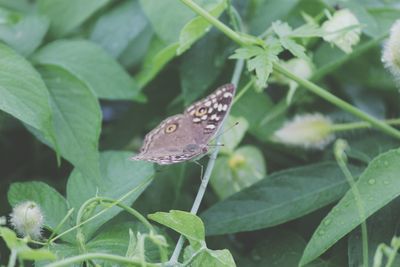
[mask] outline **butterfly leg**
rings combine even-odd
[[[196,160],[193,161],[193,162],[198,165],[199,165],[201,169],[200,170],[200,178],[202,182],[203,180],[203,169],[204,169],[203,165]]]

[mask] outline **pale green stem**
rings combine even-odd
[[[11,253],[8,263],[7,267],[15,267],[17,258],[17,251],[16,249],[13,249],[12,248]]]
[[[347,142],[341,139],[338,139],[335,144],[334,148],[334,152],[336,160],[339,166],[346,178],[349,185],[357,206],[361,222],[362,245],[363,259],[363,266],[369,267],[368,260],[369,262],[368,255],[368,236],[366,220],[366,216],[361,195],[356,185],[355,180],[351,173],[346,164],[346,159],[345,150],[347,147]]]
[[[80,223],[70,228],[62,233],[61,233],[49,241],[49,243],[53,242],[58,239],[62,236],[68,233],[77,229],[83,225],[93,220],[102,214],[106,212],[111,208],[114,206],[110,206],[110,207],[104,209],[99,212],[91,217]],[[118,198],[118,202],[121,202],[133,193],[143,187],[148,185],[150,181],[146,181],[146,182],[134,188],[119,199]]]
[[[111,207],[115,205],[123,209],[127,212],[133,216],[144,225],[148,228],[149,232],[153,232],[154,233],[155,231],[153,227],[147,219],[140,213],[134,209],[128,206],[121,203],[116,200],[109,198],[101,197],[103,198],[99,198],[101,202],[106,202],[111,203]]]
[[[136,260],[125,257],[112,254],[100,253],[87,253],[85,254],[68,258],[49,264],[45,265],[45,267],[55,267],[70,266],[74,264],[74,263],[78,263],[91,260],[93,259],[97,259],[106,260],[112,262],[116,262],[124,264],[131,266],[143,266],[140,260]],[[161,264],[149,263],[145,262],[147,263],[145,263],[147,267],[158,267],[162,266]]]
[[[371,128],[372,127],[370,123],[366,122],[362,121],[364,122],[355,122],[338,124],[334,124],[331,126],[331,130],[335,132],[339,132],[353,130],[360,129]],[[400,125],[400,119],[387,119],[389,120],[384,120],[385,123],[389,125]]]
[[[201,184],[190,212],[196,215],[200,205],[203,198],[214,166],[220,147],[216,146],[209,159],[206,170],[202,179]],[[178,263],[178,259],[184,244],[184,237],[181,235],[177,243],[173,253],[168,263],[167,262],[167,266],[174,266]],[[236,63],[234,72],[232,77],[231,82],[237,87],[244,65],[243,60],[238,60]],[[215,141],[218,145],[221,135],[217,133]],[[224,120],[220,129],[223,129]],[[229,115],[229,110],[228,113]]]
[[[274,70],[295,81],[300,85],[329,102],[361,119],[370,123],[374,127],[396,138],[400,139],[400,132],[386,124],[378,120],[358,109],[315,84],[294,74],[278,63],[274,62]],[[191,0],[180,0],[195,12],[204,18],[230,38],[241,46],[253,45],[257,45],[257,38],[244,37],[244,35],[241,35],[234,31],[214,17],[201,7]]]
[[[48,239],[47,244],[49,244],[49,242],[56,234],[61,228],[69,217],[71,216],[74,210],[72,207],[72,210],[71,208],[60,222],[54,229],[53,231],[52,229],[52,233]]]
[[[179,0],[181,1],[191,9],[198,14],[204,18],[210,23],[234,41],[242,46],[251,45],[251,43],[249,40],[245,40],[241,35],[234,31],[209,13],[197,4],[191,0]]]

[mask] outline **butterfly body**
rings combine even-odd
[[[227,84],[222,86],[205,98],[193,104],[186,109],[184,113],[169,117],[160,123],[159,125],[146,135],[140,153],[132,157],[131,160],[143,160],[157,163],[163,165],[176,163],[196,158],[205,154],[208,152],[208,144],[219,129],[230,108],[235,91],[235,86],[231,84]]]

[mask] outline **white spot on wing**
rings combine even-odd
[[[228,92],[227,92],[226,93],[225,92],[223,96],[226,98],[234,96],[230,93]]]
[[[211,106],[212,102],[211,101],[207,101],[204,105],[207,107]]]
[[[194,118],[193,121],[194,122],[196,123],[201,121],[201,119],[199,118]]]
[[[212,124],[210,124],[205,127],[208,129],[215,129],[216,126]]]
[[[201,120],[206,120],[208,116],[207,115],[203,115],[201,118]]]
[[[210,107],[208,110],[208,114],[211,114],[213,112],[213,108]]]
[[[226,111],[228,109],[228,105],[226,104],[224,104],[222,108],[223,111]]]

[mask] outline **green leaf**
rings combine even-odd
[[[274,21],[279,19],[284,20],[289,13],[293,10],[300,1],[301,0],[275,0],[263,1],[257,0],[254,9],[253,7],[254,13],[251,18],[250,23],[250,32],[256,34],[260,34]]]
[[[56,41],[47,45],[41,49],[34,55],[34,59],[37,64],[44,65],[50,65],[59,67],[64,69],[79,79],[96,94],[99,98],[112,99],[121,99],[132,100],[137,99],[140,89],[136,83],[122,67],[109,55],[105,51],[95,44],[91,42],[82,40],[63,40]]]
[[[4,227],[0,227],[0,235],[4,240],[6,243],[7,247],[11,250],[16,250],[18,254],[18,258],[19,258],[23,260],[54,260],[57,258],[56,257],[53,253],[46,249],[32,249],[25,244],[24,241],[18,240],[16,235],[13,231],[8,228]]]
[[[137,80],[140,87],[143,87],[155,77],[159,72],[170,60],[176,56],[176,50],[180,44],[174,43],[170,45],[166,45],[162,40],[160,40],[156,35],[151,42],[143,63],[142,69],[136,74],[135,79]]]
[[[217,78],[221,73],[225,65],[227,57],[231,53],[232,45],[231,41],[219,32],[213,30],[201,39],[188,51],[183,55],[179,69],[180,75],[180,82],[185,105],[189,105],[205,93],[208,88],[212,86]]]
[[[30,63],[3,44],[0,44],[0,109],[13,116],[30,126],[36,129],[49,139],[54,141],[54,131],[52,123],[52,114],[50,104],[50,100],[48,92],[44,83],[40,76],[30,64]]]
[[[146,30],[148,30],[148,22],[138,2],[139,1],[125,1],[100,17],[97,21],[91,33],[90,38],[92,41],[97,43],[115,58],[119,57],[128,46],[131,41],[136,38]]]
[[[378,211],[367,220],[368,240],[368,250],[369,262],[373,262],[375,253],[379,245],[383,243],[389,244],[397,228],[398,220],[400,217],[400,211],[398,207],[400,203],[400,198],[396,198],[396,199]],[[362,266],[363,259],[362,256],[362,241],[360,228],[350,233],[348,240],[348,258],[350,266]],[[399,266],[400,261],[399,261],[393,265],[394,266]]]
[[[158,35],[153,39],[141,71],[136,76],[139,83],[142,86],[146,85],[169,61],[177,55],[182,53],[187,49],[198,39],[205,33],[209,26],[204,22],[202,18],[195,19],[195,14],[189,8],[179,1],[173,0],[165,0],[161,1],[155,0],[141,0],[140,2],[143,9],[153,27],[153,31]],[[212,13],[220,14],[226,6],[226,0],[197,0],[196,2]]]
[[[225,126],[221,135],[221,138],[220,143],[224,145],[220,149],[221,153],[231,154],[234,150],[239,144],[242,140],[249,126],[249,124],[245,118],[241,117],[239,117],[229,116],[225,122]]]
[[[386,205],[395,198],[400,195],[400,183],[398,177],[400,170],[400,166],[398,163],[400,159],[400,149],[396,149],[382,154],[375,158],[368,166],[357,181],[355,185],[361,196],[361,201],[366,217],[368,217]],[[356,227],[362,222],[355,199],[350,189],[346,194],[324,219],[315,231],[304,252],[300,263],[303,265],[308,263],[315,259],[319,256],[340,239]]]
[[[47,16],[50,19],[51,23],[50,33],[55,36],[59,37],[67,34],[78,27],[90,17],[94,13],[102,7],[106,5],[111,0],[87,0],[83,1],[77,0],[38,0],[38,8],[40,13]]]
[[[141,5],[145,13],[152,24],[154,30],[161,40],[168,44],[171,44],[179,41],[182,29],[195,17],[195,13],[182,2],[174,0],[165,0],[161,1],[155,0],[140,0]],[[219,3],[220,4],[226,0],[195,0],[196,3],[209,11],[216,7]]]
[[[303,167],[294,168],[275,173],[246,189],[216,204],[204,212],[201,216],[205,223],[208,235],[231,233],[261,229],[273,226],[295,219],[327,205],[339,199],[349,187],[340,170],[335,163],[323,162],[325,163],[314,164]],[[351,168],[356,172],[357,168]]]
[[[204,245],[205,233],[204,225],[200,218],[193,214],[188,212],[176,210],[172,210],[169,212],[157,212],[153,214],[148,215],[149,219],[157,222],[170,228],[184,236],[188,239],[192,247],[198,249]]]
[[[123,204],[130,205],[134,202],[145,189],[151,181],[154,175],[154,169],[152,164],[144,162],[133,162],[129,160],[131,153],[122,151],[116,152],[110,151],[100,153],[100,165],[101,177],[89,177],[83,176],[76,168],[71,174],[68,180],[67,187],[67,199],[71,206],[78,210],[84,202],[91,198],[98,196],[112,198],[117,200],[124,197]],[[100,216],[90,223],[85,225],[84,229],[88,238],[96,230],[107,221],[111,219],[122,210],[117,207],[112,207]],[[98,207],[93,214],[100,211]]]
[[[179,40],[180,47],[177,50],[177,54],[179,55],[188,50],[193,43],[211,29],[211,24],[207,20],[200,16],[198,16],[187,23],[182,29],[180,33]],[[227,5],[227,0],[220,0],[218,4],[218,1],[215,6],[208,13],[215,17],[219,17],[222,12],[226,9]]]
[[[51,96],[54,121],[58,143],[61,155],[88,176],[100,176],[99,169],[99,159],[98,144],[101,126],[101,112],[99,104],[96,97],[89,88],[79,80],[61,68],[50,66],[39,68],[39,70],[46,84]]]
[[[9,21],[8,23],[4,23],[0,24],[0,39],[20,54],[24,56],[30,55],[41,43],[49,27],[49,23],[46,17],[35,15],[29,15],[25,16],[17,13],[13,14],[10,12],[5,13],[1,12],[0,17],[4,20],[3,15],[8,16],[18,16],[17,21]]]
[[[52,252],[46,249],[30,249],[28,246],[27,248],[20,251],[18,253],[19,258],[25,260],[29,260],[33,261],[40,260],[55,260],[58,258]]]
[[[64,197],[53,188],[42,182],[25,182],[21,183],[13,183],[10,187],[7,194],[8,200],[11,206],[14,206],[22,202],[27,201],[33,201],[37,203],[40,207],[44,215],[44,223],[47,228],[54,229],[58,225],[68,212],[68,206],[66,201]],[[63,229],[67,228],[66,225]]]
[[[273,67],[273,63],[278,61],[277,55],[282,51],[281,47],[277,40],[271,40],[269,44],[264,47],[254,46],[250,46],[239,48],[235,52],[230,58],[235,59],[242,59],[247,60],[247,67],[250,72],[255,71],[257,81],[256,81],[259,87],[265,87],[269,76],[271,74]]]
[[[194,259],[191,263],[190,266],[197,267],[207,266],[208,267],[235,267],[236,265],[234,260],[231,254],[228,249],[221,250],[217,250],[205,249],[200,253],[196,255]]]
[[[273,134],[282,124],[286,119],[285,114],[287,110],[288,106],[285,99],[275,105],[266,93],[259,93],[251,89],[243,95],[238,102],[233,105],[231,113],[233,116],[245,118],[249,124],[249,132],[261,141],[267,141]]]
[[[9,249],[15,249],[19,247],[20,245],[16,233],[10,229],[6,227],[0,227],[0,236],[2,237],[6,244]]]
[[[238,149],[229,157],[219,157],[216,161],[214,169],[211,178],[211,185],[218,196],[223,199],[240,191],[259,181],[266,176],[265,160],[260,150],[252,146],[245,146]]]

